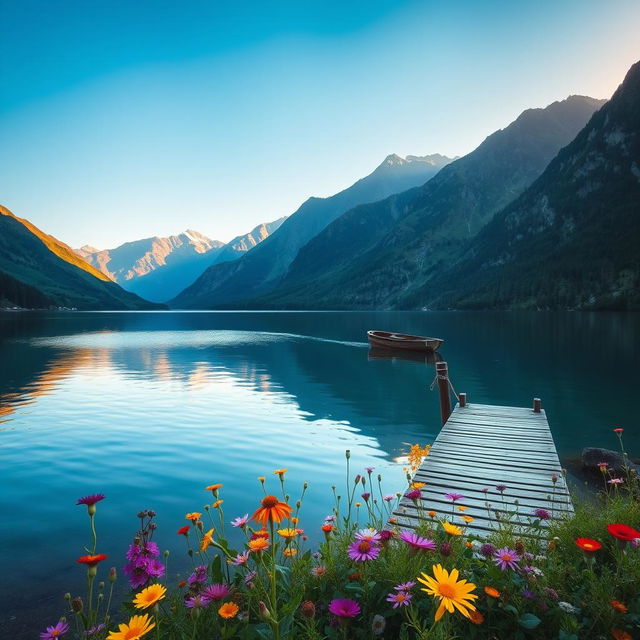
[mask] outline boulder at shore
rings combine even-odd
[[[583,449],[582,454],[582,466],[584,470],[596,472],[600,472],[598,464],[602,462],[606,462],[610,472],[615,475],[624,473],[627,465],[640,476],[640,466],[625,458],[622,453],[607,449],[595,447],[588,447]]]

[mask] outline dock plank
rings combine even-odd
[[[427,512],[436,512],[435,520],[446,519],[464,527],[468,534],[483,538],[504,524],[504,511],[512,511],[511,522],[519,526],[524,535],[531,535],[530,527],[535,509],[545,509],[555,518],[568,516],[574,512],[545,411],[538,413],[529,408],[472,404],[456,407],[433,444],[429,454],[415,474],[414,481],[426,483],[416,504],[404,496],[393,515],[397,525],[416,529],[422,520],[433,520]],[[448,493],[458,493],[465,496],[454,505],[444,496]],[[466,524],[462,521],[462,514],[474,518],[473,522]],[[463,513],[457,510],[458,503],[467,508]],[[503,493],[496,488],[501,485],[507,486]],[[555,485],[551,477],[556,477]]]

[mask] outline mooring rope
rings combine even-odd
[[[459,403],[460,399],[454,388],[452,383],[447,375],[443,375],[438,373],[437,372],[429,388],[431,392],[433,390],[438,380],[446,380],[453,394],[456,398]]]

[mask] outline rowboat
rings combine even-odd
[[[405,361],[418,363],[428,365],[434,365],[438,362],[443,361],[443,357],[438,352],[432,351],[423,351],[399,349],[393,349],[385,347],[372,346],[368,349],[368,361]]]
[[[373,330],[369,330],[367,334],[369,342],[372,346],[381,347],[392,349],[397,349],[419,351],[437,351],[444,341],[442,339],[405,334]]]

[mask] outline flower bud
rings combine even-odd
[[[72,600],[71,605],[72,610],[76,613],[81,613],[83,610],[83,601],[81,597],[77,597]]]
[[[152,518],[156,516],[156,512],[152,510],[148,510],[148,512],[147,512],[149,517]]]
[[[104,599],[104,595],[103,593],[99,593],[97,597],[98,602],[100,602]]]
[[[518,539],[515,543],[514,547],[518,554],[523,554],[525,550],[525,546],[523,541]]]
[[[98,585],[99,590],[104,590],[105,584],[102,580]]]
[[[114,583],[117,579],[117,572],[115,567],[112,567],[109,572],[109,581],[110,583]]]
[[[153,531],[153,530],[157,529],[157,524],[155,523],[151,523],[148,525],[149,529]]]
[[[452,544],[445,542],[440,545],[439,550],[440,554],[445,557],[446,557],[450,556],[453,550]]]
[[[163,554],[164,558],[168,558],[170,554],[169,550],[164,550]]]
[[[301,503],[302,504],[300,500],[299,499],[296,503],[296,507],[299,509],[301,507]]]
[[[146,516],[146,511],[140,511],[139,513],[138,511],[137,517],[142,519],[143,518]]]
[[[314,619],[316,611],[315,605],[312,601],[306,600],[301,604],[300,609],[302,616],[308,619]]]
[[[66,592],[64,596],[65,600],[70,601],[72,597],[70,593]]]
[[[262,619],[266,621],[268,621],[272,619],[271,613],[263,601],[260,601],[258,605],[259,607],[259,614]]]
[[[305,481],[303,484],[303,488],[305,491],[308,487],[308,482]]]
[[[346,460],[347,458],[348,460],[351,456],[350,455],[350,450],[346,450],[345,453]]]

